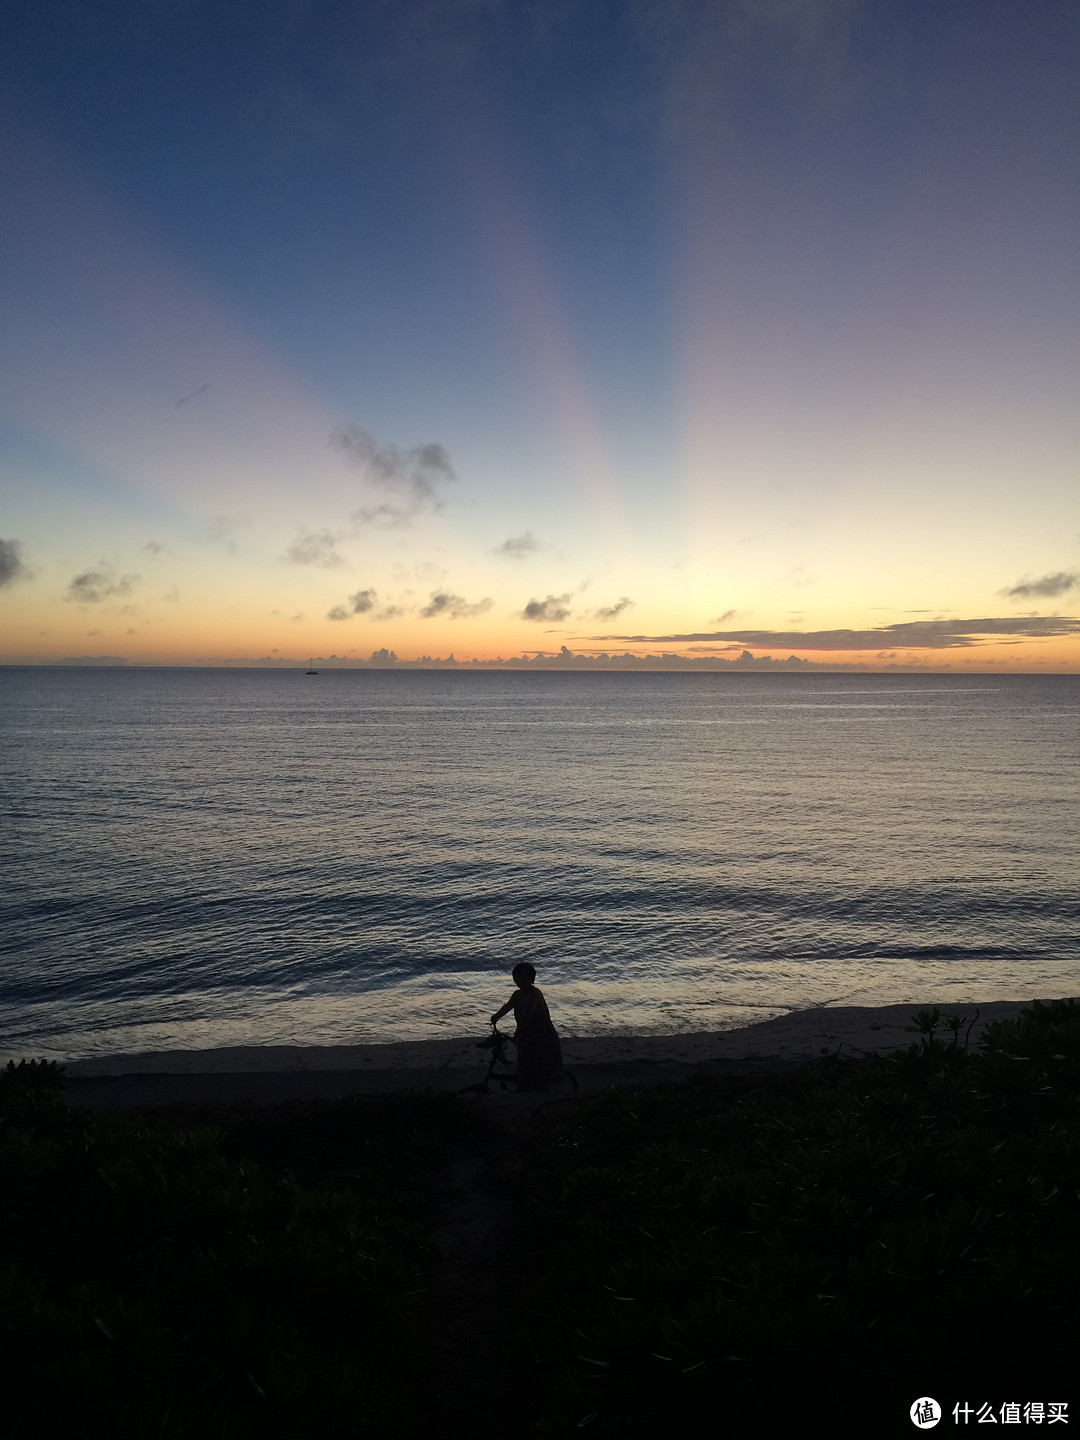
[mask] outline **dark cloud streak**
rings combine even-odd
[[[987,636],[1015,636],[1038,639],[1052,638],[1080,633],[1080,619],[1065,617],[1017,617],[905,622],[863,631],[844,629],[808,632],[759,630],[700,632],[660,635],[602,635],[586,637],[592,640],[626,643],[679,643],[724,641],[755,648],[834,651],[877,651],[885,647],[900,649],[946,649],[975,647]]]
[[[179,408],[192,402],[202,395],[208,392],[211,388],[210,383],[205,383],[192,392],[181,397],[176,400],[174,408]]]
[[[624,596],[610,606],[597,608],[593,613],[593,617],[597,620],[613,620],[626,611],[634,607],[635,603],[631,598]]]
[[[1005,598],[1057,598],[1080,584],[1080,573],[1074,570],[1048,574],[1031,581],[1025,580],[1000,592]]]

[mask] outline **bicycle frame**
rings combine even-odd
[[[487,1094],[491,1093],[492,1082],[496,1082],[502,1091],[518,1091],[519,1084],[516,1072],[498,1072],[496,1067],[510,1065],[510,1060],[505,1048],[512,1038],[499,1031],[497,1026],[493,1022],[491,1035],[477,1043],[476,1048],[491,1050],[491,1055],[487,1072],[482,1081],[462,1088],[458,1093],[462,1094],[471,1093]]]

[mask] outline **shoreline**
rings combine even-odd
[[[167,1051],[100,1057],[65,1064],[68,1102],[98,1108],[122,1108],[187,1103],[264,1103],[417,1090],[456,1091],[483,1077],[488,1056],[473,1037],[371,1045],[231,1047],[194,1051]],[[931,1003],[864,1007],[813,1007],[731,1030],[676,1035],[563,1038],[564,1061],[585,1094],[615,1085],[684,1078],[697,1073],[763,1073],[799,1068],[824,1053],[869,1054],[887,1052],[912,1043],[917,1037],[906,1028],[920,1008],[935,1008]],[[975,1044],[988,1023],[1013,1017],[1033,1002],[1025,1000],[939,1006],[943,1015],[959,1012],[972,1022],[970,1041]]]

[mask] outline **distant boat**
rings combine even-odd
[[[318,675],[319,671],[313,668],[309,668],[305,673],[307,675]],[[313,666],[313,657],[309,657],[309,666]]]

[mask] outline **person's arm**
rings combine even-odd
[[[494,1025],[514,1008],[518,992],[515,990],[508,1001],[501,1009],[491,1016],[491,1023]]]

